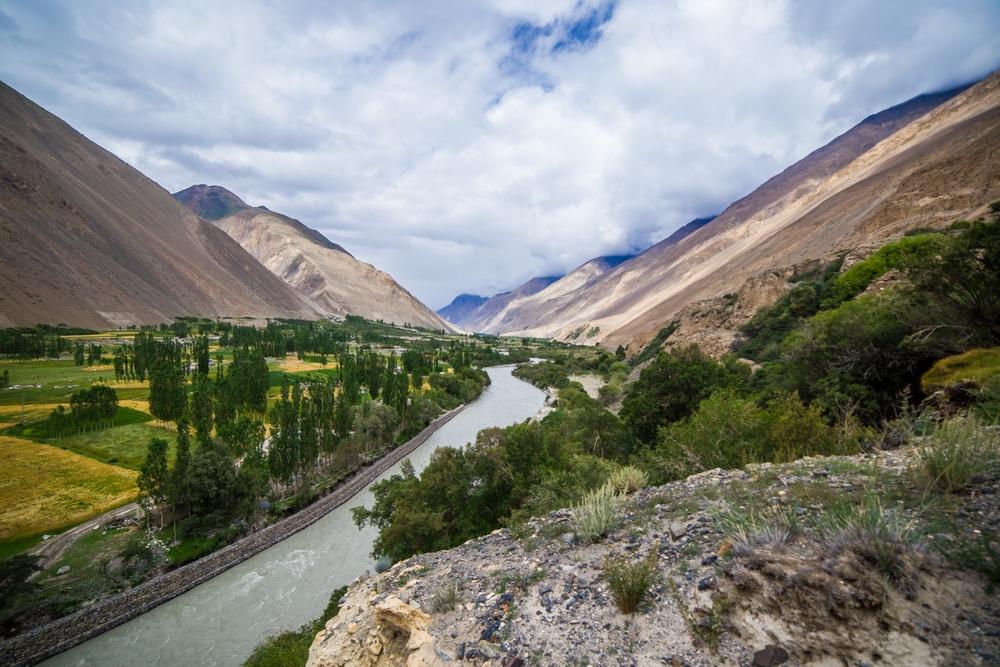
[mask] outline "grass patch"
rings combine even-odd
[[[1000,347],[985,349],[975,349],[963,354],[942,359],[933,365],[921,378],[921,387],[925,393],[929,394],[960,381],[973,381],[983,387],[992,388],[1000,388]]]
[[[51,411],[45,412],[45,418],[35,420],[28,423],[13,425],[6,429],[5,435],[26,438],[50,444],[60,444],[61,440],[56,440],[50,430],[48,415]],[[147,423],[153,420],[153,416],[145,412],[129,407],[119,407],[116,413],[112,428]],[[79,435],[99,434],[110,429],[103,429],[96,431],[91,431],[86,434],[79,433],[74,429],[67,431],[62,440]]]
[[[973,415],[965,419],[955,419],[942,422],[935,427],[929,439],[917,448],[919,470],[927,482],[946,492],[962,491],[978,477],[996,473],[1000,445],[997,433],[987,428]]]
[[[878,571],[897,584],[905,584],[912,574],[907,558],[908,552],[916,550],[915,520],[903,520],[900,509],[886,510],[879,496],[870,493],[857,505],[846,501],[832,505],[822,518],[832,553],[837,554],[849,550],[860,556]]]
[[[648,478],[645,472],[633,466],[628,465],[620,468],[612,473],[608,478],[607,482],[617,493],[628,494],[643,488],[648,485]]]
[[[21,439],[0,436],[0,540],[9,540],[57,530],[80,522],[133,500],[137,496],[136,473],[106,464],[53,447]]]
[[[111,463],[121,467],[137,470],[145,459],[149,442],[154,437],[166,439],[171,445],[168,451],[168,463],[173,466],[175,448],[176,432],[158,427],[150,423],[140,423],[65,437],[54,445],[105,463]]]
[[[460,602],[464,601],[464,592],[454,580],[447,584],[434,590],[431,597],[430,604],[430,608],[433,613],[443,613],[453,611]]]

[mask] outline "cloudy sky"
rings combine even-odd
[[[840,0],[836,2],[765,0],[540,0],[205,2],[0,0],[0,78],[173,192],[195,183],[222,184],[249,202],[296,217],[394,277],[434,309],[461,292],[491,295],[538,275],[558,275],[595,256],[633,252],[651,245],[691,219],[720,212],[727,204],[869,115],[911,97],[975,80],[1000,67],[1000,4],[993,0]]]

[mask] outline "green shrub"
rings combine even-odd
[[[942,422],[935,427],[929,438],[917,448],[920,471],[930,483],[947,492],[959,491],[969,486],[976,477],[995,473],[1000,451],[997,432],[987,428],[974,415],[964,419],[954,419]]]
[[[610,484],[606,484],[600,488],[588,494],[581,503],[573,508],[572,526],[577,534],[586,541],[593,542],[605,535],[619,525],[619,512],[623,504],[623,499],[613,488]]]
[[[657,579],[657,565],[658,553],[657,549],[652,549],[644,559],[634,562],[630,561],[627,557],[610,554],[605,557],[603,568],[603,577],[607,582],[618,609],[624,614],[634,613],[639,607],[645,598],[649,590]]]
[[[256,647],[250,657],[243,663],[241,667],[304,667],[308,660],[309,649],[316,635],[328,620],[339,614],[339,601],[346,593],[348,587],[344,586],[333,591],[326,609],[320,618],[305,624],[296,631],[288,631],[267,638]]]
[[[617,493],[624,494],[628,494],[645,487],[648,483],[648,478],[645,472],[633,466],[624,466],[613,472],[608,479],[607,484],[611,486]]]

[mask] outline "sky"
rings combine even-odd
[[[593,257],[640,252],[692,219],[712,215],[871,114],[918,95],[975,81],[1000,67],[1000,4],[994,0],[801,0],[631,0],[257,1],[224,2],[0,0],[0,79],[173,192],[200,183],[223,185],[248,202],[295,217],[393,277],[427,305],[438,310],[460,292],[490,296],[538,276],[561,275]]]

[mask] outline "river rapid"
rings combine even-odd
[[[360,505],[371,507],[374,498],[367,488],[315,524],[203,584],[141,616],[42,663],[45,667],[86,666],[103,667],[168,666],[201,666],[238,667],[264,637],[279,631],[297,628],[322,614],[332,591],[374,567],[369,552],[377,531],[369,527],[359,532],[351,520],[350,508]],[[535,415],[545,402],[545,393],[511,376],[512,365],[487,369],[492,381],[479,398],[443,426],[408,457],[418,472],[426,466],[435,448],[442,446],[461,446],[473,441],[479,430],[493,426],[506,427]],[[378,478],[383,479],[398,472],[399,463]]]

